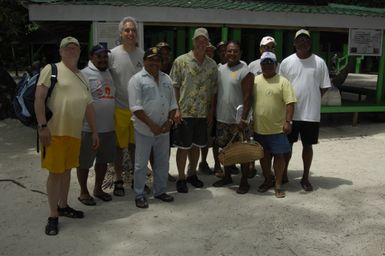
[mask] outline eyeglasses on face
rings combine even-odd
[[[268,50],[274,50],[275,48],[274,44],[273,46],[265,45],[264,44],[263,49]]]

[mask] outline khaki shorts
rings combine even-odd
[[[80,143],[80,139],[72,137],[66,136],[52,136],[51,139],[50,145],[45,147],[45,155],[43,159],[43,149],[41,150],[42,162],[42,168],[46,168],[49,172],[56,173],[62,173],[66,170],[78,167],[79,165]]]
[[[115,110],[114,114],[115,124],[115,130],[117,146],[120,148],[127,148],[129,144],[134,144],[134,129],[132,119],[131,121],[132,113],[128,110],[116,107]]]

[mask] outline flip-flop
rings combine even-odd
[[[112,196],[111,195],[107,193],[105,193],[98,195],[94,194],[94,197],[98,198],[103,201],[110,201],[112,200]]]
[[[284,198],[285,196],[285,192],[284,192],[280,189],[275,189],[275,194],[276,198]]]
[[[78,200],[85,205],[89,206],[93,206],[97,204],[96,203],[93,197],[85,198],[78,197]]]
[[[313,191],[313,188],[310,182],[306,181],[308,182],[301,181],[300,183],[303,189],[308,192]]]

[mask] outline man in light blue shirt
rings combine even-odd
[[[136,147],[135,154],[134,189],[136,196],[135,201],[138,208],[148,208],[148,204],[144,189],[147,171],[147,166],[150,156],[151,150],[153,150],[154,160],[153,170],[154,176],[154,183],[153,187],[154,197],[166,202],[171,202],[174,198],[166,193],[167,183],[167,178],[169,167],[169,132],[172,125],[174,116],[177,106],[172,82],[168,75],[160,71],[161,65],[161,56],[158,48],[152,47],[146,51],[143,58],[144,62],[144,68],[130,79],[128,86],[129,103],[130,109],[133,114],[133,119],[135,134],[135,141]]]

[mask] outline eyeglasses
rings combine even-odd
[[[275,48],[275,46],[264,45],[263,48],[263,49],[268,50],[274,50]]]

